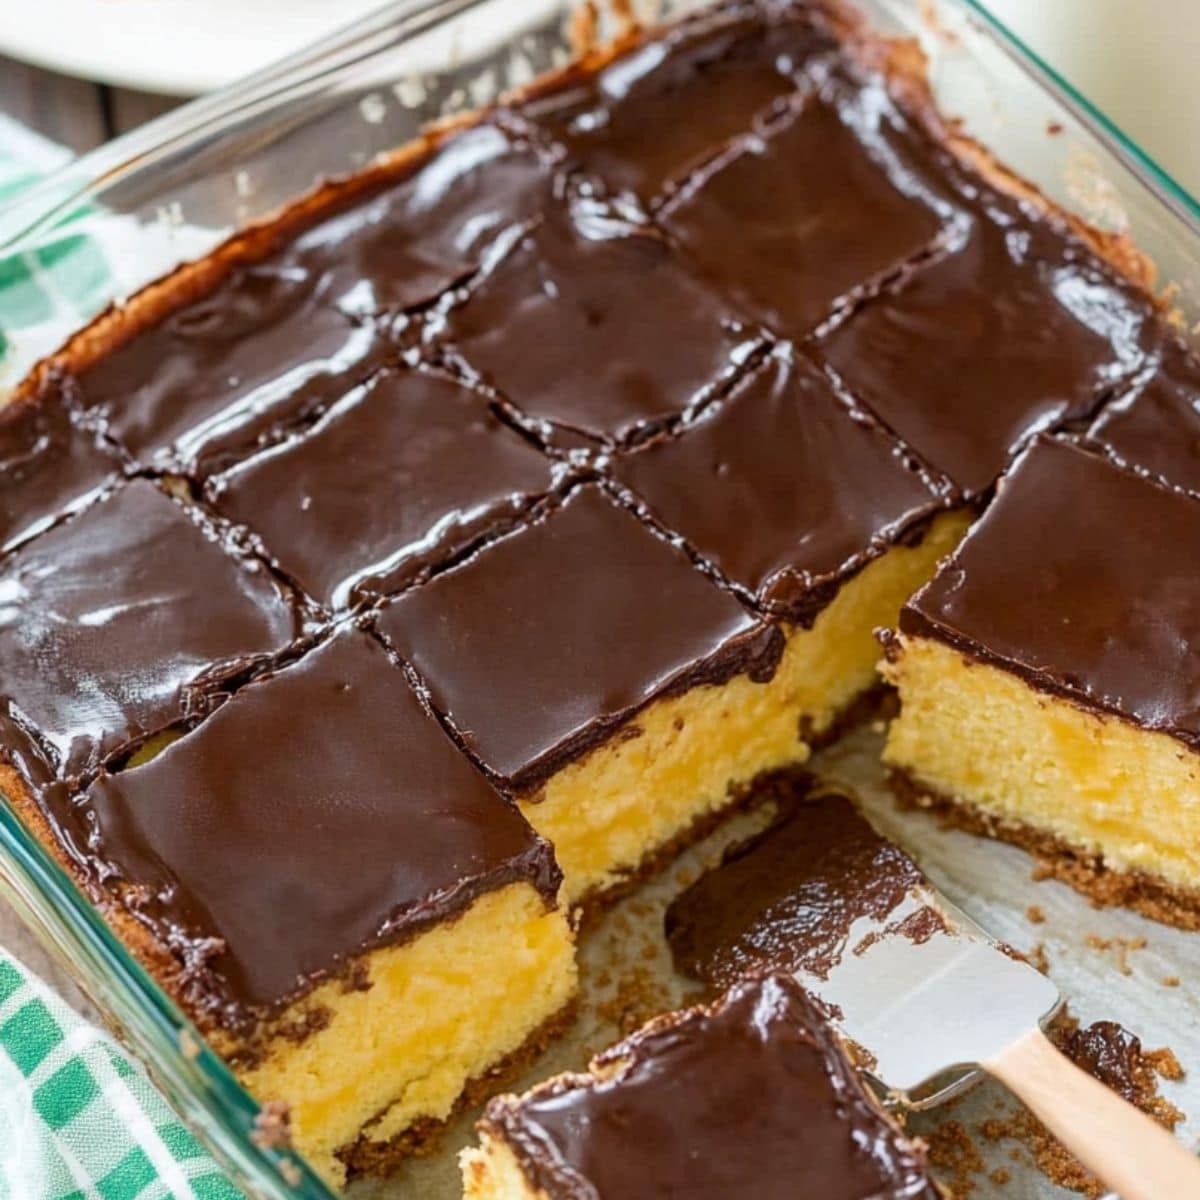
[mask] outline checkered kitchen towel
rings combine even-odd
[[[50,234],[39,238],[36,248],[18,254],[0,254],[0,394],[18,382],[38,359],[53,351],[114,295],[126,295],[178,264],[211,248],[214,232],[171,221],[145,221],[132,214],[109,213],[83,208],[77,210],[90,216],[85,229],[76,221],[66,219]],[[69,153],[0,115],[0,241],[6,233],[3,205],[41,175],[69,159]]]
[[[131,1063],[107,1036],[86,1022],[44,984],[0,950],[0,1199],[5,1200],[241,1200],[241,1194],[221,1173],[139,1068]]]
[[[0,948],[0,1200],[242,1200],[241,1193],[221,1173],[145,1076],[106,1035],[89,1024],[31,973]],[[71,231],[69,224],[39,252],[0,259],[0,369],[47,347],[94,309],[111,284],[106,246]],[[69,155],[0,116],[0,204]]]
[[[28,254],[0,255],[0,364],[17,356],[15,348],[25,340],[48,349],[51,337],[61,340],[82,317],[100,305],[112,278],[104,250],[93,240],[72,231],[68,222],[59,234]],[[64,149],[33,134],[0,114],[0,206],[71,156]]]

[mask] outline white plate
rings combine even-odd
[[[185,96],[213,90],[320,39],[379,6],[381,0],[36,0],[32,3],[0,0],[0,53],[59,72],[138,90]]]

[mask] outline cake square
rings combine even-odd
[[[771,1200],[808,1196],[836,1200],[938,1200],[941,1193],[930,1176],[923,1148],[904,1134],[867,1091],[830,1028],[793,978],[773,976],[737,987],[711,1008],[697,1008],[659,1018],[593,1060],[586,1074],[559,1075],[520,1097],[499,1097],[489,1105],[480,1124],[480,1146],[461,1157],[466,1200],[570,1200],[585,1195],[600,1200],[656,1200],[668,1196],[731,1196],[745,1193]]]
[[[343,1172],[334,1152],[347,1152],[367,1124],[383,1142],[421,1121],[444,1120],[467,1082],[518,1049],[568,1002],[574,983],[571,934],[555,899],[560,878],[549,848],[447,737],[377,640],[349,625],[299,660],[241,688],[205,720],[143,764],[98,779],[80,800],[52,804],[51,815],[83,883],[257,1098],[288,1103],[293,1141],[323,1175],[336,1181]]]
[[[820,91],[810,93],[764,135],[743,140],[666,208],[662,220],[695,262],[749,314],[779,334],[795,338],[805,336],[830,315],[837,303],[929,247],[952,214],[923,159],[930,153],[904,127],[891,125],[886,101],[876,89],[849,90],[835,79]]]
[[[379,373],[331,407],[317,423],[209,481],[209,494],[219,513],[250,528],[282,571],[319,602],[335,610],[408,584],[454,553],[461,553],[484,534],[508,527],[553,485],[551,464],[534,446],[499,421],[483,396],[445,375],[425,370],[390,369]]]
[[[217,528],[146,481],[136,479],[0,560],[0,674],[5,712],[35,736],[60,772],[72,778],[95,770],[105,759],[202,706],[205,685],[243,671],[285,647],[303,631],[303,615],[292,598],[257,561],[230,552]]]
[[[285,254],[284,261],[318,280],[322,295],[347,314],[361,318],[424,306],[480,269],[491,254],[498,253],[534,219],[551,197],[552,171],[523,133],[486,120],[441,137],[430,151],[419,152],[409,168],[364,202],[361,197],[301,235]]]
[[[1200,500],[1154,483],[1070,442],[1040,436],[1002,480],[996,499],[931,583],[902,610],[899,637],[889,642],[885,673],[899,688],[902,711],[891,727],[885,757],[907,792],[925,805],[955,804],[963,819],[1033,848],[1055,872],[1104,902],[1129,902],[1147,913],[1193,926],[1199,923],[1200,813],[1196,801],[1200,762],[1200,591],[1193,585],[1192,551],[1200,552]]]
[[[1102,410],[1087,432],[1087,441],[1126,466],[1174,486],[1200,495],[1200,362],[1188,348],[1172,339],[1166,342],[1156,366]]]
[[[808,628],[845,581],[944,507],[945,500],[919,470],[901,444],[869,414],[840,398],[824,375],[803,356],[784,348],[772,355],[680,433],[615,459],[611,472],[669,531],[680,536],[749,600],[767,612]]]
[[[1023,443],[1038,431],[1090,415],[1102,398],[1143,364],[1147,316],[1146,299],[1077,241],[1042,217],[1034,221],[1015,201],[984,191],[967,236],[951,253],[902,277],[893,288],[863,306],[830,335],[821,349],[857,396],[970,499],[986,491]]]
[[[568,165],[594,172],[611,190],[629,189],[647,204],[660,199],[733,138],[746,133],[794,94],[810,60],[835,46],[816,10],[792,5],[749,11],[744,4],[725,4],[691,17],[597,72],[522,105],[522,113],[545,126],[564,149]]]
[[[0,553],[4,553],[83,507],[120,480],[122,464],[117,454],[96,431],[76,420],[63,402],[62,392],[52,384],[33,396],[8,405],[0,416]]]
[[[757,332],[747,329],[739,314],[685,266],[662,233],[636,215],[591,197],[577,194],[561,208],[548,211],[542,221],[493,272],[472,288],[466,302],[449,313],[444,336],[453,352],[489,386],[495,388],[543,440],[570,444],[581,436],[602,443],[622,442],[677,418],[709,397],[760,340]],[[639,297],[639,319],[630,320],[630,296]]]
[[[273,263],[233,268],[212,291],[181,307],[69,378],[64,385],[72,402],[96,420],[138,466],[201,475],[228,462],[278,426],[302,420],[333,401],[395,353],[393,347],[368,327],[356,325],[325,303],[313,274]]]
[[[932,574],[937,560],[953,546],[965,523],[961,514],[946,512],[946,501],[914,466],[904,447],[870,415],[841,398],[817,368],[801,355],[781,348],[673,437],[661,438],[639,451],[616,457],[611,470],[619,484],[631,490],[629,500],[678,539],[748,603],[779,622],[786,643],[775,686],[798,721],[805,741],[812,746],[867,710],[867,700],[878,687],[876,627],[894,627],[902,602]]]
[[[794,712],[776,711],[771,686],[783,639],[699,571],[683,551],[656,534],[594,484],[585,484],[530,523],[386,605],[379,618],[380,631],[422,678],[433,704],[471,754],[518,799],[531,822],[555,847],[572,901],[615,884],[640,868],[647,856],[735,798],[736,789],[754,773],[804,756]]]

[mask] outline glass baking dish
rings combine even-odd
[[[119,301],[178,263],[210,251],[236,229],[270,215],[321,180],[356,170],[376,155],[412,138],[425,123],[473,109],[569,60],[574,0],[399,0],[353,29],[217,95],[191,104],[74,162],[0,212],[0,329],[8,343],[0,392],[109,302]],[[881,32],[919,39],[928,57],[931,82],[941,110],[1054,200],[1108,231],[1127,234],[1151,259],[1186,329],[1200,330],[1200,204],[974,0],[854,0]],[[254,1137],[258,1107],[6,806],[0,803],[0,887],[85,991],[248,1195],[266,1200],[328,1200],[329,1193],[296,1156]],[[5,324],[4,263],[32,260],[49,279],[64,270],[63,291],[81,278],[80,260],[95,243],[116,249],[110,273],[98,277],[65,320]],[[669,17],[698,7],[698,0],[662,0],[640,15]]]

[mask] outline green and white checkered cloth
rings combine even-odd
[[[0,1200],[242,1200],[242,1193],[227,1180],[144,1074],[108,1036],[88,1023],[12,957],[0,949]],[[107,296],[113,277],[111,247],[72,232],[69,225],[36,252],[0,259],[0,377],[24,370],[30,357],[53,347]],[[0,204],[67,157],[66,153],[0,116]]]
[[[91,1025],[8,955],[0,950],[0,1197],[4,1200],[241,1200],[241,1194],[222,1174],[146,1077],[106,1035]]]
[[[0,256],[0,364],[19,357],[21,369],[28,366],[27,356],[16,354],[16,348],[28,343],[32,352],[43,352],[59,343],[83,318],[96,310],[107,296],[114,276],[105,249],[93,238],[83,236],[66,223],[61,232],[27,254]],[[33,134],[0,114],[0,205],[70,157],[65,150]]]

